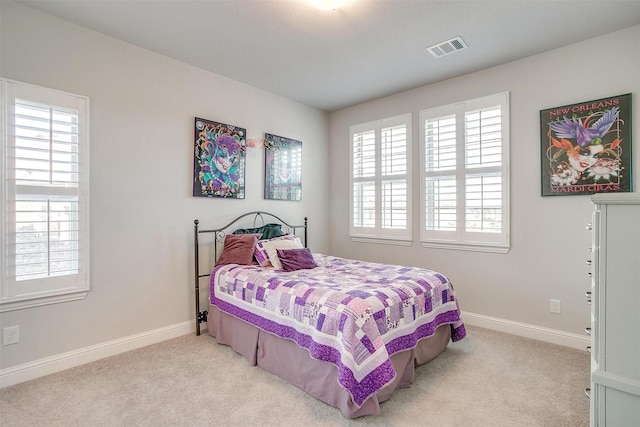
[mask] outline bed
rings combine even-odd
[[[380,404],[391,397],[394,390],[412,385],[416,367],[428,362],[444,351],[450,341],[460,341],[466,334],[454,290],[448,278],[440,273],[422,268],[382,264],[348,259],[311,252],[307,240],[307,217],[302,225],[292,225],[271,213],[256,211],[241,215],[222,227],[202,230],[198,220],[194,220],[196,334],[200,334],[200,324],[206,321],[208,333],[220,344],[229,345],[252,364],[280,377],[318,399],[338,409],[348,418],[381,413]],[[203,234],[211,234],[210,257],[217,262],[210,272],[200,273],[200,250]],[[209,277],[208,311],[200,311],[200,281]]]

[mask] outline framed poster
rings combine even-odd
[[[265,154],[265,184],[264,199],[300,201],[302,188],[301,184],[302,164],[302,159],[301,152],[302,142],[296,140],[266,133],[264,142]]]
[[[193,196],[200,197],[215,197],[244,199],[245,179],[246,130],[238,127],[195,117]]]
[[[632,191],[632,181],[631,148],[632,144],[631,125],[631,94],[611,97],[552,108],[540,111],[541,138],[542,196],[569,195]]]

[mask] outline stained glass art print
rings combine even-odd
[[[301,181],[302,169],[302,142],[297,140],[271,134],[265,133],[264,147],[265,153],[265,184],[264,199],[297,201],[301,201],[302,185]]]

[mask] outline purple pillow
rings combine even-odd
[[[293,271],[301,269],[311,269],[317,267],[313,257],[309,249],[307,248],[300,249],[277,249],[277,255],[282,265],[283,271]]]
[[[216,265],[231,264],[250,265],[253,261],[253,256],[256,244],[261,236],[260,234],[230,234],[225,237],[224,248],[216,264]]]

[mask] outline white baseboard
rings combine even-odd
[[[104,358],[180,336],[195,332],[195,325],[193,320],[95,345],[49,357],[32,362],[0,370],[0,388],[6,387]],[[590,343],[589,337],[498,318],[491,317],[462,311],[462,317],[465,323],[471,326],[477,326],[510,334],[535,339],[546,342],[584,350]]]
[[[2,388],[23,382],[104,358],[191,333],[195,333],[195,322],[192,320],[142,333],[60,354],[20,365],[0,370],[0,388]]]
[[[463,321],[470,326],[475,326],[524,337],[573,348],[583,350],[590,345],[590,338],[585,335],[575,334],[566,332],[513,321],[476,314],[462,311],[462,315]]]

